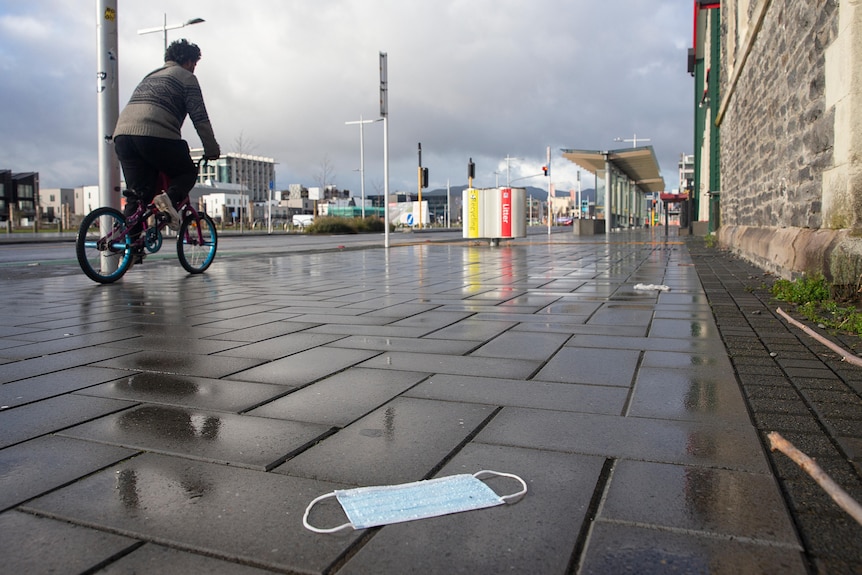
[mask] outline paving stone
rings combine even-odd
[[[620,414],[629,391],[617,387],[588,385],[567,384],[494,378],[485,378],[442,374],[434,376],[406,392],[404,396],[464,403],[478,403],[497,406],[512,406],[616,415]]]
[[[342,337],[337,335],[301,333],[295,333],[262,340],[217,353],[211,354],[218,357],[238,357],[265,360],[276,360],[309,349],[336,341]]]
[[[718,332],[712,319],[703,320],[684,320],[662,319],[655,319],[650,327],[649,336],[654,337],[705,339],[718,338]]]
[[[155,404],[171,405],[230,412],[240,412],[284,394],[286,390],[284,386],[247,382],[241,383],[216,379],[170,374],[140,372],[106,383],[86,388],[78,393],[82,395],[103,397]]]
[[[476,340],[444,340],[429,338],[390,337],[365,335],[356,335],[341,338],[327,345],[331,347],[342,347],[356,349],[387,351],[421,352],[425,353],[455,355],[466,354],[478,346],[483,342]]]
[[[731,422],[721,425],[630,417],[617,417],[597,414],[569,413],[510,407],[506,407],[476,436],[476,442],[597,455],[609,457],[697,465],[763,473],[768,469],[759,443],[753,429]]]
[[[350,336],[372,336],[387,337],[410,338],[418,338],[423,336],[432,331],[426,328],[418,327],[402,327],[389,325],[375,326],[363,326],[333,323],[322,325],[307,329],[306,333],[315,333],[334,334]]]
[[[262,360],[204,355],[197,355],[190,353],[159,351],[161,352],[142,351],[95,364],[96,366],[139,371],[186,375],[214,378],[218,378],[262,364]]]
[[[361,364],[360,367],[379,369],[390,369],[419,371],[429,373],[442,373],[491,377],[504,377],[527,378],[542,364],[538,361],[493,358],[427,354],[406,352],[388,352],[379,355]]]
[[[597,302],[575,302],[564,300],[558,300],[536,311],[534,315],[549,315],[553,316],[564,315],[573,315],[589,317],[603,305]]]
[[[148,543],[95,572],[95,575],[134,575],[140,573],[159,573],[159,575],[187,575],[191,573],[208,573],[224,575],[262,575],[269,574],[273,572],[198,554],[181,551],[160,545]]]
[[[607,350],[591,348],[585,348],[565,347],[557,352],[536,375],[534,379],[544,381],[629,387],[632,385],[640,354],[637,350]]]
[[[622,460],[616,463],[599,516],[607,520],[660,528],[686,530],[726,537],[782,546],[800,548],[789,514],[784,510],[780,492],[775,481],[770,475],[727,470]]]
[[[815,560],[847,562],[857,567],[862,561],[862,547],[858,544],[862,537],[862,526],[847,514],[843,512],[823,515],[813,514],[798,514],[798,521],[801,525],[805,535],[806,545]],[[858,571],[858,567],[853,568]]]
[[[34,377],[10,383],[0,386],[0,410],[18,406],[90,387],[130,374],[128,371],[91,367],[77,367],[54,373]]]
[[[494,407],[474,404],[464,404],[408,398],[398,398],[334,434],[274,470],[279,473],[363,486],[396,484],[420,480],[427,477],[445,458],[481,426],[494,412]]]
[[[426,373],[389,370],[378,370],[359,368],[350,368],[247,412],[250,415],[296,421],[306,421],[338,427],[343,427],[372,411],[428,377]]]
[[[471,356],[492,357],[543,361],[549,358],[563,345],[570,339],[566,334],[541,333],[507,332],[495,337],[474,351],[470,353]]]
[[[715,349],[706,342],[699,340],[690,340],[675,338],[641,337],[612,336],[587,334],[577,334],[568,341],[567,346],[574,347],[612,349],[651,350],[662,351],[673,351],[695,353],[705,353]]]
[[[51,514],[59,519],[86,524],[103,530],[118,531],[141,540],[164,544],[173,548],[222,558],[261,568],[293,572],[323,573],[357,538],[357,533],[327,538],[303,528],[301,519],[306,507],[315,497],[346,486],[300,478],[162,456],[154,454],[144,454],[30,502],[23,508],[28,511]],[[327,525],[341,518],[334,513],[320,518]]]
[[[227,379],[246,381],[252,381],[291,386],[302,386],[357,364],[377,355],[377,352],[372,351],[319,347],[298,353],[242,371],[237,370]]]
[[[471,316],[473,314],[456,312],[445,312],[429,311],[390,323],[388,319],[386,323],[393,327],[402,327],[421,328],[427,330],[426,334],[458,322]]]
[[[133,402],[99,398],[88,398],[70,395],[56,397],[10,409],[0,411],[0,448],[6,447],[60,430],[104,415],[123,410],[136,404]]]
[[[602,458],[494,446],[468,445],[436,476],[440,477],[489,469],[520,475],[528,484],[528,494],[517,503],[383,527],[339,572],[344,574],[387,573],[462,573],[466,574],[514,572],[523,573],[564,573],[578,534],[576,527],[585,520],[593,490],[602,468]],[[512,492],[513,480],[494,480],[488,484],[503,495]],[[573,528],[560,529],[562,523]]]
[[[0,450],[0,511],[4,510],[134,455],[136,451],[128,449],[53,436],[45,436]]]
[[[635,325],[647,327],[653,319],[653,306],[647,305],[634,305],[610,304],[604,305],[591,316],[587,323],[589,325],[624,325],[628,326]]]
[[[788,400],[769,398],[758,399],[756,398],[748,398],[753,411],[760,413],[773,413],[802,416],[810,415],[810,409],[799,398]]]
[[[177,407],[153,405],[142,405],[136,408],[101,418],[63,431],[63,436],[111,444],[141,450],[258,469],[268,470],[327,434],[331,428],[324,425],[278,420]]]
[[[574,335],[579,334],[603,335],[617,337],[642,337],[646,335],[647,328],[643,326],[603,325],[586,325],[582,322],[576,323],[569,323],[550,321],[544,322],[524,322],[510,331],[520,331],[570,334]]]
[[[40,357],[7,363],[0,365],[0,384],[6,384],[11,382],[77,367],[93,364],[100,361],[125,355],[128,351],[106,348],[89,347],[84,349],[68,351]]]
[[[773,431],[790,431],[806,433],[817,433],[822,430],[817,420],[812,414],[799,415],[780,413],[762,412],[754,414],[753,418],[758,428]]]
[[[648,350],[644,354],[642,366],[648,368],[660,368],[683,369],[702,371],[709,371],[713,377],[722,379],[736,386],[736,380],[733,375],[732,366],[725,354],[719,354],[714,351],[690,352]]]
[[[477,340],[484,341],[494,337],[517,325],[517,322],[505,321],[489,321],[469,318],[430,333],[426,335],[423,339],[468,340],[468,341]]]
[[[439,307],[439,304],[416,303],[405,302],[384,307],[376,308],[371,311],[364,309],[360,306],[356,306],[357,310],[368,315],[376,317],[403,319],[419,314],[433,310]]]
[[[691,370],[642,367],[638,372],[628,416],[695,421],[728,420],[748,424],[749,418],[744,401],[735,380],[725,372],[702,368]]]
[[[110,558],[129,551],[139,544],[135,539],[127,537],[16,511],[9,511],[0,515],[0,554],[3,558],[3,570],[7,573],[23,574],[48,573],[81,573],[88,572]]]
[[[291,321],[278,321],[256,326],[242,329],[226,330],[218,330],[218,333],[209,335],[208,339],[221,341],[242,342],[256,342],[309,329],[318,325],[317,323],[303,323]]]

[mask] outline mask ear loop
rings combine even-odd
[[[309,524],[308,519],[311,509],[319,502],[325,499],[336,496],[336,494],[333,490],[333,492],[320,496],[311,501],[305,511],[303,518],[303,525],[312,532],[326,534],[336,533],[348,529],[356,529],[350,521],[340,526],[332,528],[321,528],[315,527]]]
[[[505,496],[499,496],[506,504],[515,503],[525,496],[527,492],[527,485],[525,481],[517,475],[489,470],[482,470],[472,475],[477,479],[481,479],[493,477],[507,477],[517,480],[521,484],[523,488],[521,491]]]

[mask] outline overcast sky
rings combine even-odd
[[[558,191],[575,188],[577,167],[561,157],[560,148],[601,150],[630,147],[636,133],[639,145],[653,145],[668,189],[678,188],[677,162],[681,153],[693,153],[693,79],[686,73],[686,55],[691,43],[691,0],[186,0],[182,2],[118,0],[120,104],[123,108],[139,79],[162,63],[163,33],[137,35],[139,29],[168,25],[202,17],[206,22],[167,33],[169,41],[185,37],[200,46],[203,56],[196,71],[222,152],[236,151],[241,140],[246,153],[273,158],[277,163],[277,190],[296,182],[315,187],[326,164],[330,182],[360,195],[360,128],[344,122],[379,118],[379,52],[388,53],[390,190],[416,190],[417,142],[423,145],[422,165],[429,168],[431,189],[465,184],[468,157],[476,163],[476,188],[506,183],[507,156],[511,180],[540,173],[548,145],[552,153],[552,178]],[[0,168],[40,172],[42,189],[97,184],[96,0],[0,0]],[[383,191],[383,123],[364,126],[366,193]],[[193,147],[201,144],[188,119],[183,133]],[[516,185],[547,186],[544,178],[525,178]],[[593,187],[592,175],[582,174],[582,187]]]

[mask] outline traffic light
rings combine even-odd
[[[422,188],[427,188],[429,183],[429,170],[427,167],[423,168],[422,169]]]
[[[547,166],[543,166],[542,168],[543,172],[543,174],[546,178],[548,175],[548,168]]]
[[[475,165],[471,158],[470,157],[468,164],[468,178],[470,179],[475,178]]]

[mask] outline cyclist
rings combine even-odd
[[[203,144],[205,159],[217,159],[221,152],[213,132],[199,84],[194,72],[201,53],[197,45],[182,39],[171,43],[165,53],[164,66],[150,73],[139,83],[119,117],[113,136],[116,152],[124,172],[128,196],[124,213],[127,217],[136,211],[139,202],[152,202],[170,217],[169,227],[179,229],[180,220],[175,206],[185,198],[196,182],[198,173],[196,165],[191,158],[188,143],[181,137],[181,128],[188,114]],[[170,181],[167,191],[155,197],[160,173],[164,173]]]

